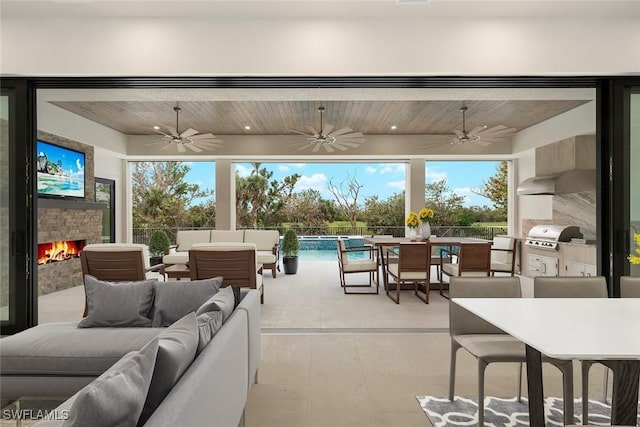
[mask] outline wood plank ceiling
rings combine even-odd
[[[182,109],[180,116],[180,132],[192,127],[201,133],[211,132],[215,135],[286,135],[291,130],[307,132],[306,126],[319,127],[319,115],[316,109],[321,105],[325,107],[324,123],[333,125],[335,130],[347,126],[366,135],[385,134],[415,135],[428,134],[450,134],[453,130],[462,128],[461,101],[348,101],[189,101],[177,102]],[[153,126],[175,126],[175,102],[153,101],[49,101],[57,106],[127,135],[154,135]],[[484,101],[465,101],[468,110],[466,116],[466,129],[470,130],[477,126],[489,126],[502,125],[515,128],[519,131],[588,102],[583,100],[514,100]],[[392,131],[391,126],[398,127]],[[244,128],[250,126],[250,131]]]

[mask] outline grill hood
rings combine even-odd
[[[517,188],[517,195],[548,195],[580,192],[587,191],[595,191],[596,187],[596,169],[573,169],[563,172],[550,175],[533,177],[524,180]]]

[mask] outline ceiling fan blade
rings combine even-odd
[[[341,151],[345,151],[349,150],[349,147],[339,143],[334,143],[333,145],[332,143],[332,148],[334,148]]]
[[[477,145],[484,146],[488,146],[492,144],[492,142],[481,139],[474,141],[473,143]]]
[[[334,151],[334,145],[332,144],[322,144],[322,145],[325,149],[326,152],[330,153]]]
[[[463,131],[459,130],[453,130],[453,133],[459,137],[462,138],[464,135]]]
[[[316,136],[320,135],[319,134],[319,132],[313,127],[308,125],[304,127],[311,132],[311,135]]]
[[[360,143],[355,142],[345,141],[339,140],[341,141],[337,141],[332,145],[337,146],[339,146],[338,145],[352,148],[356,148],[360,146]]]
[[[306,136],[311,138],[315,138],[316,137],[315,134],[310,134],[293,130],[288,130],[288,132],[294,133],[300,135]]]
[[[341,135],[353,132],[353,129],[352,129],[348,127],[343,127],[345,128],[342,128],[333,132],[330,136],[336,137]]]
[[[322,130],[322,133],[325,135],[329,135],[334,128],[334,126],[330,124],[326,124]]]
[[[318,152],[323,144],[315,144],[313,147],[312,152]]]
[[[214,135],[210,133],[205,133],[207,134],[199,134],[190,136],[192,140],[206,139],[210,138],[211,139],[216,139],[218,138]]]
[[[485,130],[486,128],[483,126],[479,126],[473,129],[469,132],[469,135],[476,135]]]
[[[193,144],[186,144],[185,147],[197,153],[199,153],[203,151],[203,150],[199,148]]]
[[[183,144],[179,143],[181,144],[176,144],[176,145],[178,152],[182,153],[186,152],[186,150],[184,146],[184,144]]]
[[[161,150],[166,150],[173,146],[173,144],[165,144],[164,146],[159,149]]]
[[[304,144],[298,148],[299,151],[306,150],[306,149],[312,147],[310,146],[312,145],[304,143],[306,144]]]
[[[185,138],[192,137],[190,136],[195,135],[199,132],[197,130],[190,128],[180,134],[180,137]]]
[[[168,131],[170,135],[175,137],[179,137],[179,135],[177,132],[176,128],[169,126],[164,126]]]

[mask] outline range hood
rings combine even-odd
[[[517,188],[517,195],[548,195],[570,193],[589,191],[595,191],[596,187],[596,169],[573,169],[563,172],[550,175],[533,177],[524,180]]]

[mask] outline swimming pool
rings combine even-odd
[[[347,248],[357,246],[361,246],[365,243],[363,237],[359,236],[299,236],[300,246],[299,258],[303,260],[325,260],[329,261],[333,260],[337,261],[337,238],[339,237],[344,241]],[[352,259],[364,259],[369,257],[369,252],[353,252],[348,255]]]

